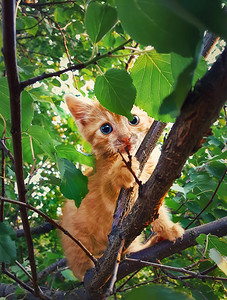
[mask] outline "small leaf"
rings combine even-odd
[[[64,10],[63,8],[57,7],[54,11],[54,17],[56,22],[63,22],[65,21]]]
[[[25,30],[30,34],[34,36],[35,36],[38,30],[39,25],[37,20],[34,17],[30,16],[25,17],[27,18],[23,18],[24,26],[24,30]]]
[[[136,91],[135,87],[132,82],[132,79],[128,73],[124,70],[114,69],[110,69],[103,75],[96,78],[95,86],[94,88],[95,94],[100,103],[106,108],[111,111],[117,114],[124,115],[130,119],[132,116],[130,112],[134,103],[136,95]]]
[[[33,140],[33,142],[37,143],[38,147],[42,149],[43,150],[45,154],[47,154],[52,158],[54,158],[54,151],[55,153],[53,142],[51,137],[48,131],[42,127],[37,125],[34,125],[28,128],[27,132],[32,138]]]
[[[22,101],[22,131],[25,131],[31,124],[33,117],[34,114],[33,99],[30,94],[26,91],[23,91],[22,94],[21,103]]]
[[[94,167],[95,159],[93,155],[77,151],[74,146],[70,144],[69,145],[65,145],[61,144],[63,145],[59,145],[55,148],[59,157],[61,158],[65,158],[71,161],[77,162],[80,164],[86,165],[92,167]]]
[[[15,237],[15,233],[12,228],[8,225],[4,223],[0,223],[0,262],[10,263],[11,262],[16,259],[16,250],[15,241],[13,240]]]
[[[84,176],[80,170],[76,168],[74,164],[66,159],[59,159],[58,157],[58,165],[62,180],[60,188],[61,193],[67,198],[75,201],[75,206],[79,207],[83,198],[85,197],[88,192],[88,188],[87,186],[88,180],[86,176]]]
[[[67,269],[68,270],[64,270],[60,273],[63,275],[65,279],[67,279],[71,281],[77,281],[77,280],[73,274],[71,270]]]
[[[117,21],[117,13],[116,9],[106,4],[100,4],[95,2],[91,2],[88,6],[86,13],[85,20],[85,24],[86,30],[91,40],[95,43],[99,42],[108,31],[114,26]]]
[[[22,120],[22,130],[25,131],[30,125],[32,121],[34,112],[33,103],[33,99],[30,94],[27,91],[23,91],[22,94],[21,100]],[[11,121],[10,108],[10,99],[8,85],[7,78],[0,78],[0,101],[1,113],[5,119]]]

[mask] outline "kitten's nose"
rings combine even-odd
[[[121,144],[121,148],[120,146],[119,150],[125,152],[123,151],[129,152],[131,148],[131,144],[130,139],[132,139],[128,136],[124,135],[120,136],[119,136],[118,140]]]
[[[130,137],[128,136],[119,136],[118,140],[122,143],[127,145],[130,144]]]

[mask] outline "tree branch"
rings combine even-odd
[[[48,73],[44,73],[41,75],[27,80],[20,83],[21,90],[28,86],[44,79],[49,78],[56,76],[60,76],[60,75],[69,71],[78,70],[80,70],[92,64],[95,64],[98,60],[111,56],[111,54],[116,52],[122,49],[124,49],[124,45],[132,41],[132,39],[129,39],[119,46],[114,49],[110,52],[106,53],[102,55],[98,54],[93,58],[90,60],[84,63],[81,63],[70,67],[56,72]]]
[[[15,25],[15,10],[16,4],[14,0],[2,0],[2,14],[3,36],[3,52],[7,75],[10,96],[11,118],[11,131],[12,135],[15,165],[15,171],[17,183],[19,200],[23,203],[27,203],[26,196],[26,192],[24,180],[22,150],[21,127],[21,91],[17,67],[16,52],[16,42],[15,38],[16,34]],[[33,243],[28,220],[27,209],[21,205],[20,208],[21,216],[27,242],[29,260],[30,262],[34,288],[34,293],[37,297],[39,294],[39,290],[37,281],[37,277]]]
[[[197,244],[196,239],[200,234],[211,234],[220,237],[227,235],[227,217],[226,217],[219,220],[187,230],[184,235],[182,239],[178,239],[175,243],[173,243],[167,240],[164,240],[150,247],[138,252],[133,253],[128,257],[137,260],[139,259],[150,262],[157,262],[157,260],[161,260],[174,254],[177,253]],[[145,266],[137,261],[131,262],[124,261],[119,265],[118,280],[123,278],[129,274],[137,270],[143,268],[141,267]]]
[[[227,235],[227,216],[225,218],[203,225],[196,227],[192,229],[188,229],[184,234],[183,239],[179,239],[174,243],[167,240],[164,240],[161,242],[138,252],[133,253],[128,257],[134,259],[134,261],[124,261],[120,264],[118,273],[117,282],[123,278],[131,273],[140,270],[144,265],[138,260],[142,260],[150,262],[156,262],[157,260],[161,260],[177,253],[197,244],[196,239],[200,234],[211,234],[220,237]],[[94,299],[96,298],[90,298],[86,292],[84,287],[68,293],[67,295],[70,299],[87,300]],[[15,292],[16,286],[14,285],[10,285],[0,284],[0,297],[4,297]],[[63,299],[66,297],[66,293],[62,291],[55,291],[52,295],[53,298]],[[48,296],[51,293],[45,292]],[[64,263],[64,261],[62,260],[58,262]],[[96,299],[103,299],[101,297]],[[29,297],[25,297],[26,300]]]

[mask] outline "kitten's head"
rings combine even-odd
[[[136,151],[147,132],[154,120],[148,116],[147,113],[135,106],[133,108],[131,112],[134,116],[134,120],[130,122],[126,117],[112,113],[100,105],[97,100],[91,101],[93,100],[77,98],[71,95],[66,95],[65,100],[70,111],[75,120],[79,130],[88,142],[92,145],[95,156],[110,156],[115,154],[119,151],[123,153],[127,151],[134,155]]]

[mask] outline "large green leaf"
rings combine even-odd
[[[83,153],[77,150],[76,150],[74,146],[70,144],[66,145],[63,144],[61,145],[56,146],[57,155],[61,158],[65,158],[71,161],[77,162],[80,164],[86,165],[89,166],[94,167],[95,159],[93,155],[89,154],[83,152]]]
[[[88,6],[86,13],[85,20],[85,24],[86,30],[91,40],[95,43],[99,42],[108,31],[114,26],[117,21],[117,13],[116,9],[106,4],[100,4],[95,2],[91,2]]]
[[[136,289],[134,289],[129,293],[127,294],[125,298],[126,300],[151,299],[155,300],[159,299],[172,300],[178,300],[176,299],[183,300],[188,300],[192,299],[192,298],[185,294],[164,286],[158,285],[151,285],[153,286],[140,287]]]
[[[189,57],[193,57],[196,51],[197,45],[202,38],[202,35],[197,28],[182,19],[175,14],[159,0],[116,0],[119,17],[122,25],[127,33],[136,41],[144,45],[153,45],[157,51],[164,53],[175,52],[183,56]]]
[[[11,262],[16,259],[16,248],[14,239],[15,237],[15,233],[12,228],[8,225],[4,223],[0,223],[0,262],[10,263]]]
[[[225,9],[222,8],[222,1],[218,0],[215,1],[211,0],[199,0],[201,1],[193,0],[190,1],[186,0],[162,0],[163,3],[174,13],[181,18],[192,24],[203,31],[207,30],[217,35],[222,37],[227,40],[227,15]]]
[[[54,158],[54,153],[55,151],[53,142],[51,137],[47,130],[42,127],[37,125],[32,125],[27,131],[27,133],[31,136],[33,140],[44,152],[46,154],[52,158]]]
[[[77,207],[79,207],[83,198],[85,197],[88,192],[88,188],[87,186],[88,180],[86,176],[84,176],[80,170],[76,168],[74,164],[66,159],[59,159],[58,157],[58,164],[59,170],[61,174],[62,181],[60,186],[60,190],[62,193],[66,198],[74,200]]]
[[[100,103],[106,108],[111,111],[118,114],[123,115],[129,118],[133,118],[130,112],[134,103],[136,95],[136,90],[133,84],[132,79],[128,73],[124,70],[114,69],[110,69],[104,74],[96,78],[95,86],[94,91],[95,89],[95,94]]]
[[[189,91],[192,87],[196,80],[202,77],[205,72],[207,67],[203,60],[198,61],[199,55],[199,46],[198,48],[198,57],[196,54],[193,59],[189,58],[185,58],[177,54],[173,53],[171,55],[171,67],[175,81],[172,93],[165,98],[160,108],[160,114],[170,114],[172,118],[175,118],[180,112],[181,107]],[[194,77],[194,82],[193,80]]]
[[[137,91],[136,99],[135,104],[142,108],[151,116],[158,120],[162,119],[161,120],[166,122],[173,121],[168,115],[163,117],[159,115],[159,109],[162,102],[164,98],[168,96],[171,92],[173,88],[174,80],[171,67],[171,54],[160,54],[155,51],[152,51],[141,56],[137,59],[132,69],[131,74],[132,79]]]
[[[148,114],[158,120],[161,120],[165,122],[172,122],[174,119],[170,117],[169,112],[174,118],[179,112],[182,104],[192,84],[192,78],[194,69],[191,70],[192,59],[183,57],[175,53],[165,54],[159,54],[154,50],[141,56],[137,59],[132,69],[131,74],[135,86],[137,90],[137,94],[135,102],[138,105],[148,112]],[[206,65],[202,59],[198,66],[198,70],[195,71],[195,80],[201,77],[206,71]],[[160,107],[162,107],[161,114],[159,113]],[[161,106],[163,101],[166,98],[163,106]]]

